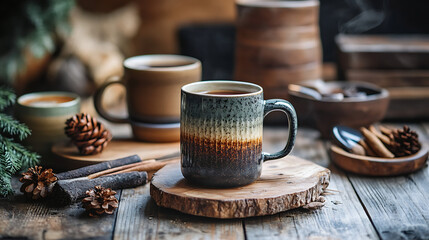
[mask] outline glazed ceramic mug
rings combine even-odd
[[[33,150],[41,154],[44,166],[53,165],[51,161],[51,148],[53,144],[68,139],[64,133],[65,121],[72,116],[80,112],[81,101],[79,96],[73,93],[67,92],[37,92],[23,95],[18,98],[15,110],[15,114],[18,120],[26,124],[31,131],[31,135],[23,141],[27,145]]]
[[[103,85],[96,93],[94,99],[94,104],[97,111],[101,116],[109,121],[116,123],[128,123],[165,124],[178,123],[180,119],[180,89],[183,85],[201,80],[201,64],[199,60],[191,57],[178,55],[158,54],[160,55],[146,55],[130,57],[123,62],[124,74],[122,81],[110,81]],[[114,116],[104,109],[102,103],[102,96],[105,90],[113,84],[120,84],[126,87],[128,116],[124,118]]]
[[[193,83],[183,86],[181,92],[181,170],[184,177],[192,183],[213,187],[235,187],[252,183],[260,176],[263,162],[269,160],[281,158],[289,154],[294,144],[297,130],[297,118],[293,106],[286,100],[279,99],[263,100],[263,88],[255,84],[236,81],[208,81]],[[289,130],[286,146],[279,152],[272,154],[262,152],[263,119],[270,111],[283,111],[287,115]]]

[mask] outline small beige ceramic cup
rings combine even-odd
[[[50,159],[50,155],[52,144],[56,142],[66,140],[67,138],[64,132],[65,121],[72,116],[80,112],[80,97],[74,93],[64,92],[38,92],[34,93],[26,94],[18,98],[15,113],[18,120],[28,126],[32,133],[23,143],[28,146],[33,150],[42,155],[42,164],[47,165],[51,165]]]

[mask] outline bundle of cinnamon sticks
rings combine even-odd
[[[364,127],[361,127],[360,130],[364,138],[359,141],[359,143],[365,151],[366,155],[371,156],[389,158],[395,158],[394,154],[386,147],[390,144],[390,140],[388,136],[380,132],[372,125],[368,129]],[[390,134],[390,130],[382,126],[380,126],[381,131],[383,131],[388,134]]]
[[[57,178],[61,180],[64,179],[80,178],[85,177],[89,179],[92,179],[104,176],[108,176],[117,174],[133,172],[135,171],[142,172],[153,173],[168,164],[173,163],[179,162],[180,158],[179,153],[175,153],[165,156],[158,156],[154,158],[148,159],[142,159],[136,155],[134,155],[123,158],[97,164],[88,166],[62,173],[56,174]]]
[[[158,159],[142,159],[138,156],[134,155],[123,158],[84,167],[66,172],[55,174],[58,180],[54,187],[54,191],[51,198],[53,204],[58,205],[67,205],[72,203],[85,196],[85,192],[89,189],[97,185],[107,188],[115,189],[119,189],[135,187],[145,184],[148,181],[156,171],[168,164],[180,162],[179,152],[168,156],[159,156]]]
[[[361,148],[361,150],[358,148],[354,148],[354,153],[362,155],[377,157],[388,158],[392,158],[405,156],[413,154],[420,150],[421,146],[420,142],[419,142],[417,133],[413,131],[407,126],[402,129],[391,129],[381,125],[378,126],[378,130],[373,124],[367,128],[363,127],[360,128],[363,138],[359,141],[357,146]]]
[[[131,172],[136,171],[140,172],[144,171],[148,173],[148,179],[150,180],[153,174],[153,173],[157,171],[163,167],[168,164],[173,163],[179,162],[179,158],[174,158],[168,159],[161,161],[156,161],[155,159],[151,159],[143,160],[140,162],[124,165],[113,168],[108,169],[88,175],[87,177],[88,179],[92,179],[103,176],[108,176],[118,174]]]

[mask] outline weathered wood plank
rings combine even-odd
[[[413,174],[409,175],[409,176],[414,183],[420,191],[424,196],[424,198],[429,199],[429,170],[428,163],[426,163],[426,167],[419,171]],[[416,125],[410,125],[410,129],[415,129],[419,135],[419,141],[420,141],[422,145],[429,146],[429,124],[425,123],[424,124]],[[425,210],[421,212],[424,214],[426,220],[428,220],[429,218],[429,209],[423,209]],[[428,234],[428,238],[429,240],[429,236]]]
[[[108,215],[97,218],[91,218],[84,213],[84,210],[79,203],[74,204],[63,208],[51,208],[42,202],[35,202],[27,201],[21,193],[17,192],[11,200],[0,200],[0,239],[5,238],[32,239],[111,239],[113,234],[113,228],[116,215]],[[14,189],[18,189],[20,184],[15,176],[13,183]],[[120,191],[118,191],[117,198],[120,194]]]
[[[429,204],[427,200],[419,190],[415,183],[408,177],[372,178],[368,178],[351,175],[349,177],[376,228],[382,239],[427,239],[429,235]]]
[[[420,190],[421,193],[428,199],[429,199],[429,169],[427,166],[427,162],[425,167],[419,171],[416,172],[407,176],[408,177],[413,181]],[[429,124],[427,123],[420,124],[412,123],[413,124],[408,124],[406,125],[410,126],[411,130],[415,130],[417,132],[419,136],[419,141],[420,141],[422,145],[429,146]],[[397,124],[388,124],[387,126],[398,128],[402,128],[404,124],[400,124],[396,123]]]
[[[372,221],[377,231],[382,239],[429,239],[429,207],[427,185],[429,184],[429,180],[427,172],[427,167],[416,173],[404,176],[380,178],[358,176],[353,174],[349,174],[349,178]],[[411,127],[420,133],[420,139],[427,144],[427,136],[418,125],[411,125]]]
[[[377,239],[378,237],[346,176],[334,166],[329,166],[330,170],[332,171],[330,184],[328,189],[334,189],[340,191],[332,195],[327,195],[325,205],[322,209],[311,211],[300,209],[289,211],[271,216],[246,219],[245,224],[246,235],[247,239],[352,239]],[[303,128],[299,128],[297,142],[292,154],[325,166],[329,165],[329,159],[325,148],[323,142],[317,139],[318,135],[315,131]],[[284,143],[275,143],[281,138],[270,138],[270,136],[279,136],[287,134],[285,129],[266,129],[265,135],[268,136],[264,139],[269,147],[270,146],[269,150],[276,150],[270,147],[281,147]]]
[[[420,190],[426,197],[428,200],[429,198],[429,168],[427,165],[424,169],[411,175],[412,180],[414,181]],[[422,130],[418,132],[419,134],[419,138],[423,145],[429,146],[429,123],[425,123],[423,124],[422,125]]]
[[[332,172],[329,189],[340,190],[338,194],[326,196],[326,206],[319,210],[311,211],[298,209],[271,216],[246,219],[244,227],[241,220],[218,220],[191,216],[172,210],[157,207],[150,198],[148,185],[133,189],[123,190],[115,224],[115,216],[106,216],[95,219],[87,217],[78,204],[63,208],[50,208],[41,203],[27,203],[20,193],[13,200],[0,200],[0,238],[55,239],[81,239],[85,238],[104,239],[140,239],[244,239],[243,227],[246,230],[247,239],[282,239],[286,238],[299,239],[319,238],[340,239],[374,239],[379,237],[371,222],[373,222],[380,236],[384,239],[429,239],[429,215],[429,168],[407,176],[391,178],[370,178],[346,174],[330,165],[323,142],[317,139],[317,132],[300,128],[297,144],[292,154],[305,159],[311,160],[323,166],[329,166]],[[264,137],[264,151],[272,152],[283,147],[287,130],[267,128]],[[428,144],[429,123],[416,127],[421,133],[423,144]],[[18,183],[15,177],[14,182],[16,190]],[[359,200],[365,205],[364,209]],[[353,184],[348,181],[347,175]],[[360,198],[356,197],[356,191]]]
[[[222,220],[199,217],[183,214],[177,211],[156,206],[155,202],[151,198],[149,194],[149,184],[133,189],[129,189],[123,190],[120,203],[118,210],[118,215],[114,235],[114,239],[244,239],[244,234],[241,220]]]

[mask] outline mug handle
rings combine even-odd
[[[110,86],[114,84],[119,84],[125,87],[124,83],[123,82],[119,80],[114,80],[116,81],[110,81],[106,82],[103,86],[96,91],[94,97],[94,105],[97,112],[100,116],[109,121],[115,123],[129,123],[129,122],[128,118],[123,118],[110,115],[103,107],[102,104],[102,97],[104,93],[105,90]]]
[[[284,112],[287,116],[288,120],[288,125],[289,131],[288,136],[288,140],[286,145],[281,151],[271,154],[263,152],[262,155],[264,161],[272,160],[282,158],[290,153],[294,145],[296,137],[297,131],[297,116],[294,108],[291,103],[285,100],[281,99],[271,99],[264,101],[264,117],[268,115],[271,111],[280,111]]]

